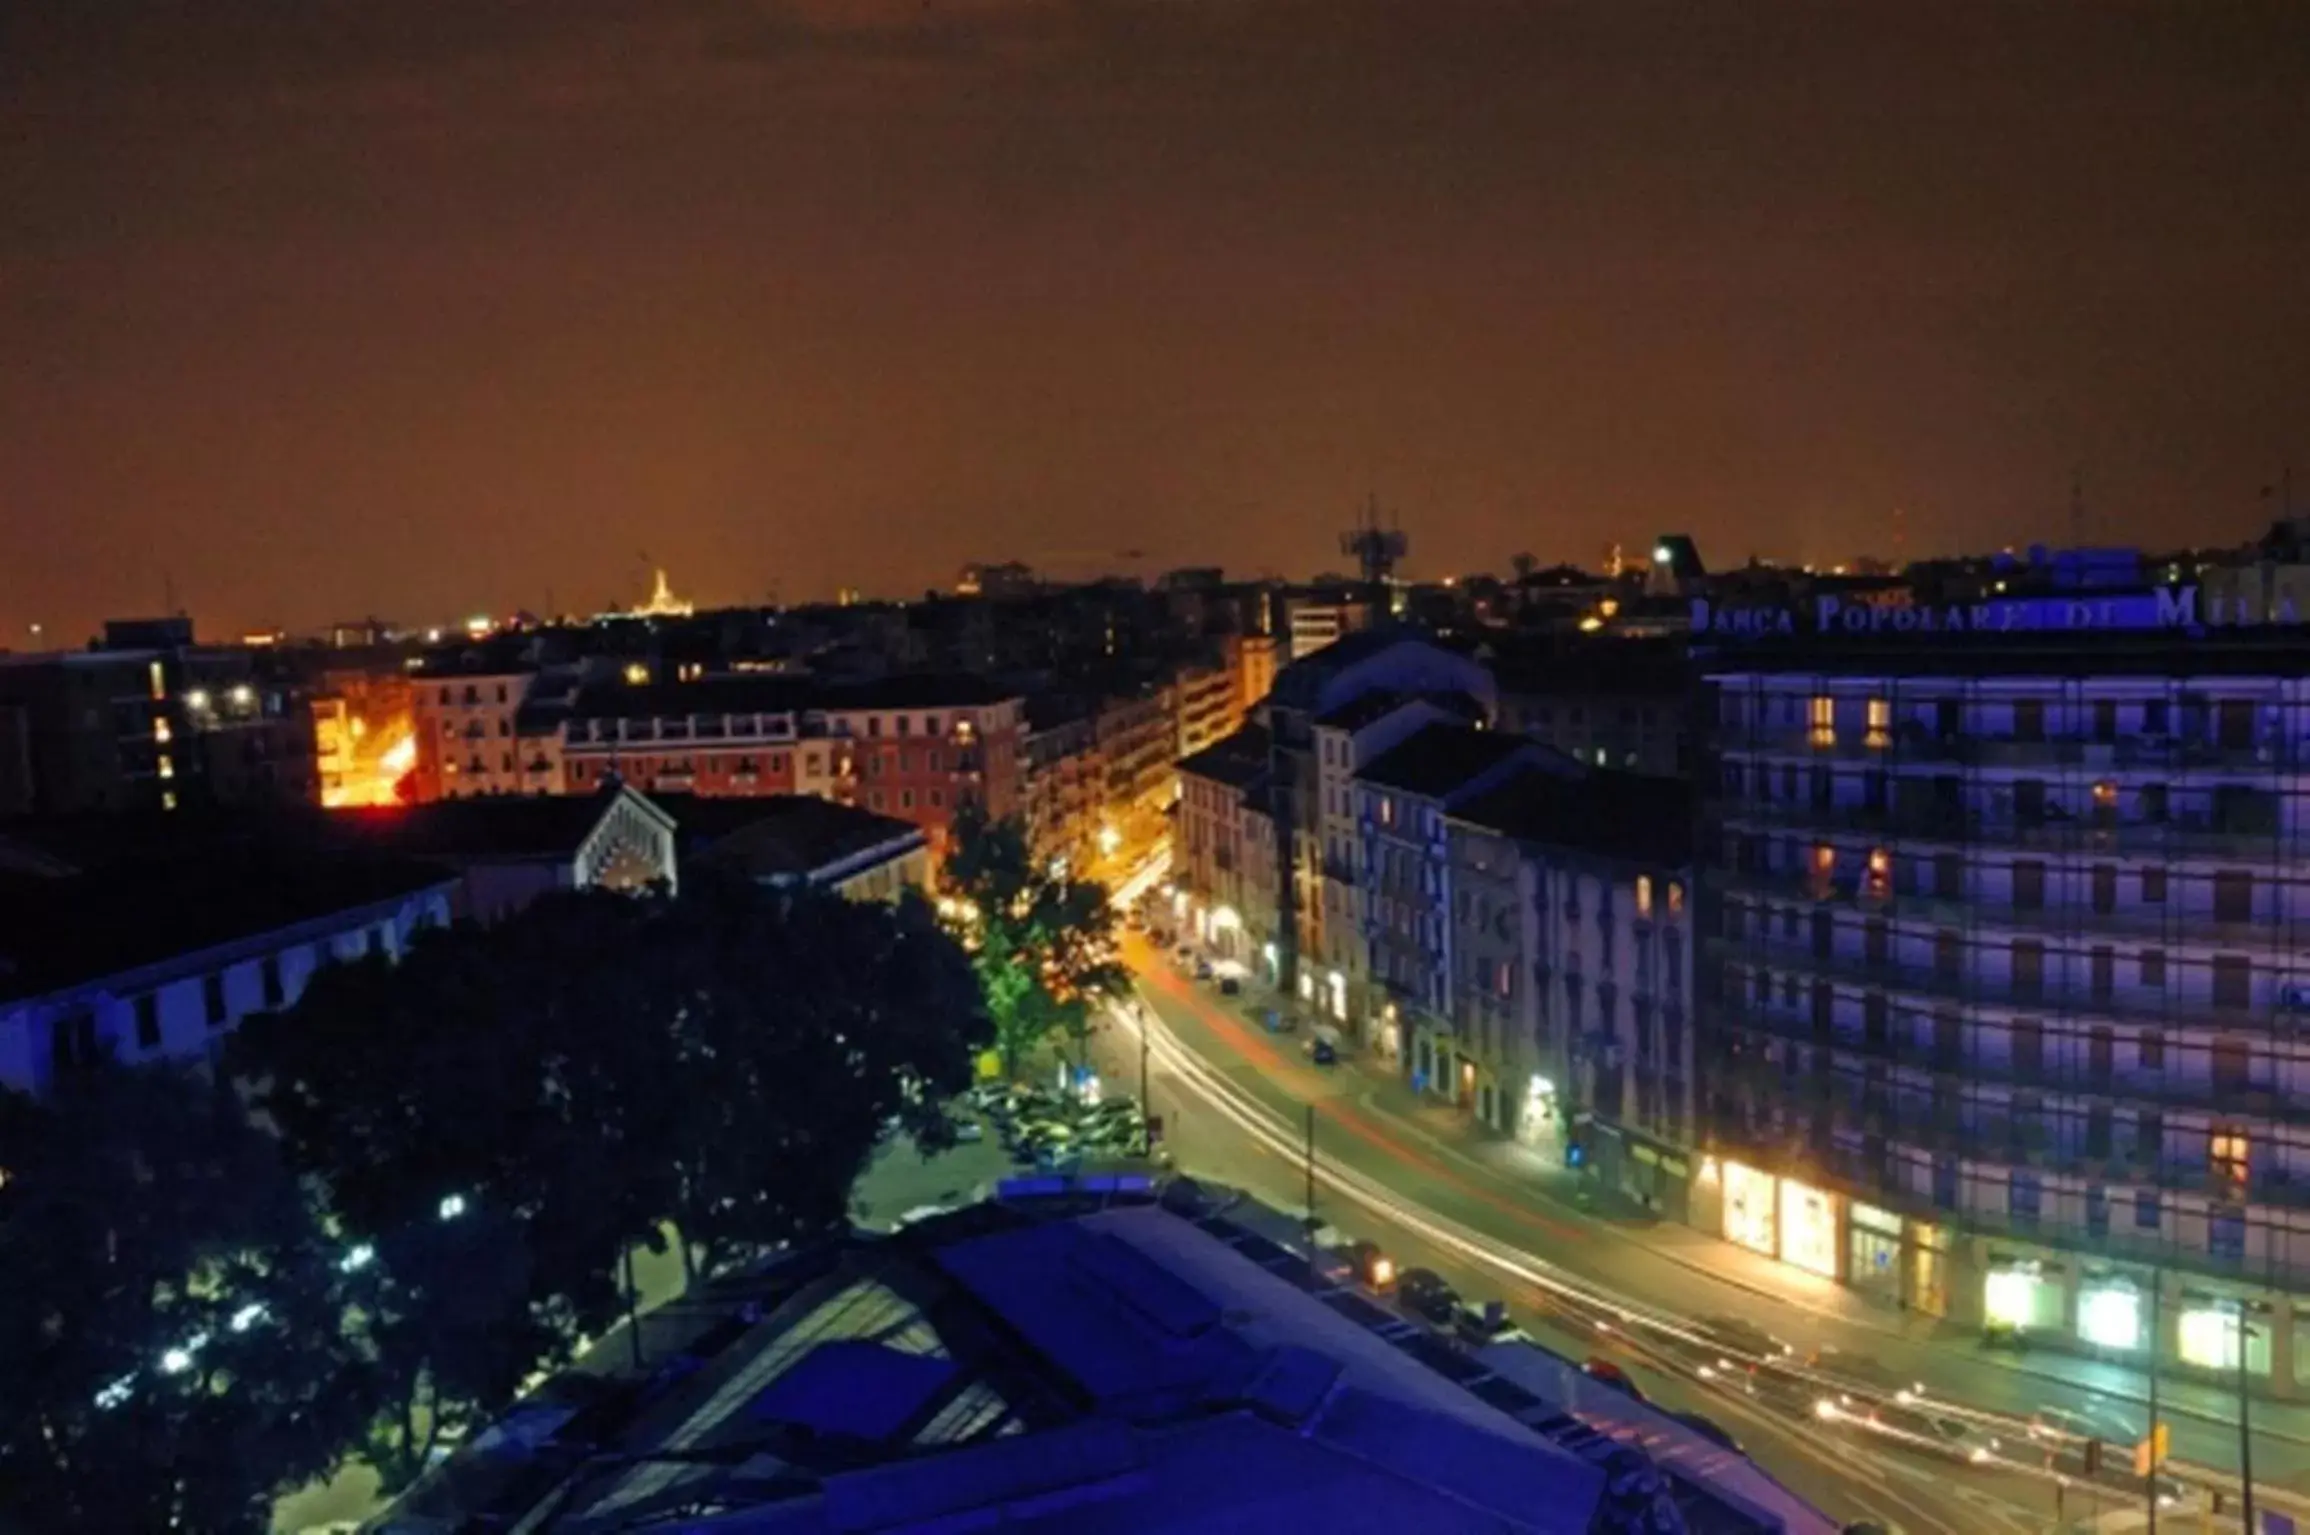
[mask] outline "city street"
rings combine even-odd
[[[1255,1022],[1259,998],[1224,998],[1134,938],[1126,952],[1158,1021],[1150,1040],[1152,1102],[1180,1171],[1239,1186],[1289,1208],[1304,1201],[1306,1104],[1314,1104],[1318,1215],[1342,1229],[1381,1240],[1401,1265],[1431,1266],[1472,1297],[1500,1296],[1539,1342],[1577,1358],[1598,1353],[1623,1364],[1661,1405],[1706,1413],[1790,1487],[1839,1515],[1911,1530],[2049,1529],[2061,1518],[2111,1530],[2142,1526],[2141,1500],[2115,1488],[2059,1487],[2022,1424],[2045,1407],[2087,1413],[2119,1440],[2146,1419],[2139,1382],[2112,1366],[2042,1354],[2019,1358],[1932,1336],[1931,1320],[1873,1311],[1853,1293],[1681,1227],[1606,1220],[1584,1207],[1580,1180],[1523,1149],[1480,1134],[1449,1108],[1416,1099],[1400,1081],[1349,1061],[1328,1070],[1311,1066],[1295,1034],[1271,1034]],[[1852,1427],[1734,1397],[1673,1368],[1676,1323],[1728,1315],[1755,1323],[1807,1352],[1819,1345],[1876,1362],[1999,1443],[1986,1464],[1954,1463]],[[2173,1428],[2175,1461],[2234,1466],[2237,1432],[2222,1395],[2193,1384],[2161,1381],[2161,1411]],[[2257,1487],[2291,1481],[2308,1461],[2299,1408],[2257,1405]],[[1139,1039],[1129,1023],[1103,1031],[1109,1082],[1135,1082]],[[2159,1529],[2237,1528],[2170,1508]],[[1598,1331],[1616,1306],[1651,1324]]]

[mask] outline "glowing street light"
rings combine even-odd
[[[459,1218],[467,1212],[467,1201],[462,1194],[452,1194],[443,1198],[440,1202],[437,1213],[440,1220],[445,1222]]]

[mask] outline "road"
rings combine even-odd
[[[1584,1209],[1577,1176],[1544,1168],[1520,1149],[1481,1137],[1450,1111],[1417,1101],[1399,1081],[1349,1065],[1322,1071],[1309,1064],[1291,1036],[1272,1036],[1247,1019],[1246,999],[1224,999],[1134,939],[1125,948],[1153,1014],[1151,1098],[1179,1167],[1296,1210],[1306,1197],[1302,1137],[1307,1105],[1315,1105],[1319,1214],[1341,1228],[1379,1239],[1401,1263],[1433,1267],[1471,1296],[1501,1296],[1539,1342],[1576,1358],[1602,1353],[1626,1365],[1663,1406],[1703,1412],[1741,1440],[1761,1466],[1832,1513],[1901,1529],[1969,1532],[2057,1529],[2056,1507],[2080,1529],[2097,1510],[2101,1530],[2141,1527],[2140,1503],[2112,1489],[2058,1488],[2019,1422],[2043,1406],[2096,1412],[2121,1435],[2144,1417],[2128,1396],[2066,1378],[2064,1370],[2104,1368],[2081,1361],[2015,1360],[1925,1337],[1919,1319],[1862,1317],[1852,1294],[1799,1275],[1757,1277],[1746,1254],[1682,1228],[1633,1228]],[[1731,1395],[1693,1379],[1679,1324],[1718,1314],[1747,1317],[1806,1349],[1820,1343],[1877,1360],[1999,1442],[1988,1465],[1950,1463],[1836,1422]],[[2207,1416],[2172,1415],[2177,1457],[2235,1453],[2235,1427]],[[1137,1033],[1125,1024],[1103,1032],[1104,1072],[1119,1087],[1137,1074]],[[2278,1413],[2277,1432],[2257,1444],[2257,1469],[2304,1461],[2289,1413]],[[2223,1527],[2169,1508],[2160,1531]],[[1617,1307],[1629,1323],[1599,1334]]]

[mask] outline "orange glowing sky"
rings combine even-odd
[[[105,613],[158,608],[166,579],[212,634],[379,612],[412,620],[645,595],[644,551],[702,603],[943,586],[967,559],[1011,556],[1081,574],[1118,552],[1302,573],[1337,562],[1331,534],[1372,491],[1413,529],[1415,573],[1503,565],[1514,550],[1594,562],[1606,542],[1686,527],[1714,560],[1885,551],[1896,506],[1910,552],[2067,536],[2071,469],[2083,467],[2091,537],[2242,540],[2268,516],[2255,494],[2294,456],[2310,501],[2310,8],[2297,0],[1675,4],[1657,0],[527,0],[12,0],[0,28],[0,645],[81,634]]]

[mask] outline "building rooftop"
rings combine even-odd
[[[1411,694],[1385,689],[1365,693],[1320,715],[1314,723],[1319,727],[1343,730],[1352,733],[1375,723],[1411,703],[1426,702],[1451,711],[1470,721],[1482,720],[1486,714],[1481,702],[1462,692]]]
[[[1694,806],[1689,780],[1602,770],[1570,775],[1534,767],[1463,802],[1451,812],[1452,818],[1525,842],[1569,848],[1665,868],[1689,866],[1693,856]]]
[[[657,794],[649,799],[672,818],[683,867],[702,865],[726,869],[765,883],[803,882],[884,848],[895,856],[925,844],[924,832],[907,821],[813,796],[710,797],[682,794]]]
[[[1425,797],[1440,797],[1520,754],[1539,754],[1544,750],[1523,737],[1459,724],[1437,723],[1427,725],[1356,772],[1357,781]]]
[[[634,791],[613,786],[589,795],[484,796],[442,800],[416,805],[346,809],[332,812],[328,822],[337,839],[417,857],[481,860],[575,855],[618,798],[626,795],[647,805],[648,801]]]
[[[685,1341],[623,1403],[543,1404],[533,1433],[486,1431],[405,1497],[398,1513],[432,1527],[479,1521],[577,1535],[678,1524],[690,1532],[855,1532],[995,1526],[1069,1532],[1398,1529],[1618,1535],[1686,1526],[1743,1535],[1822,1528],[1720,1500],[1702,1525],[1677,1522],[1705,1501],[1632,1444],[1618,1443],[1490,1367],[1319,1276],[1229,1206],[1154,1201],[1142,1178],[1014,1183],[995,1201],[931,1218],[884,1239],[858,1236],[805,1248],[684,1302]]]
[[[230,859],[162,855],[107,863],[89,872],[58,875],[0,874],[0,1001],[41,995],[446,885],[456,876],[439,865],[402,858],[298,851],[275,845],[249,844]]]
[[[579,718],[644,718],[708,714],[781,713],[982,707],[1019,696],[1017,690],[989,678],[967,673],[904,674],[858,681],[833,681],[801,675],[748,673],[710,676],[691,681],[640,684],[604,683],[583,688],[572,702],[572,713]]]
[[[1268,729],[1257,725],[1246,725],[1216,743],[1179,761],[1179,773],[1247,789],[1268,771],[1271,739]]]

